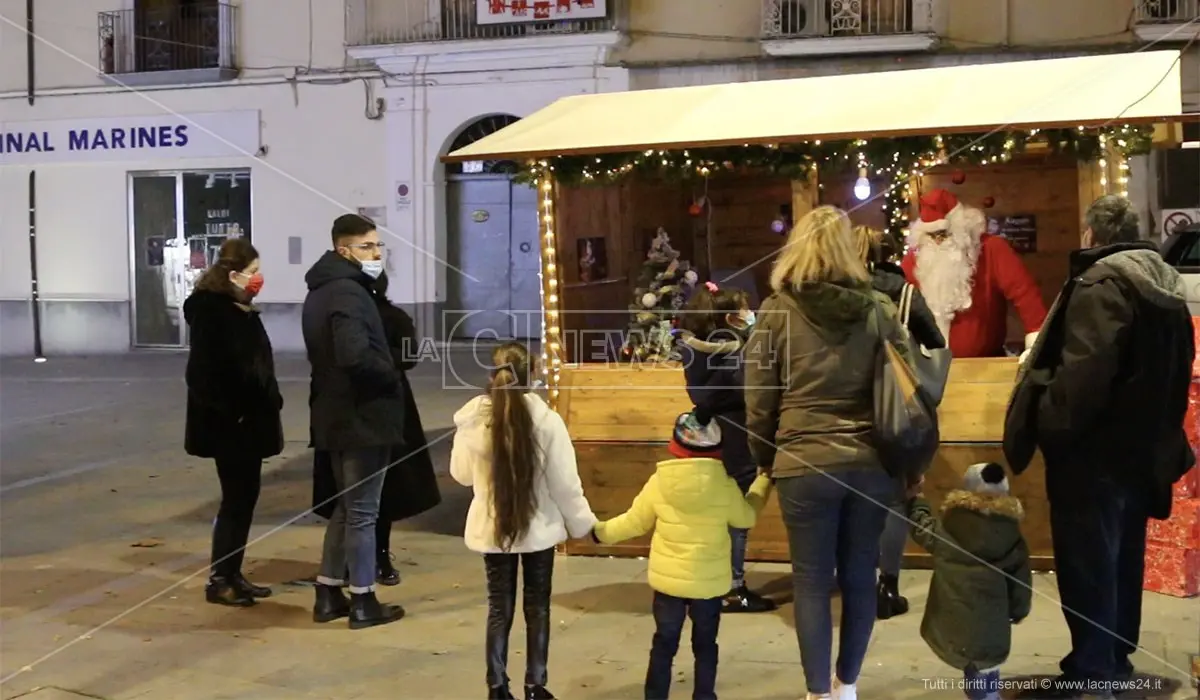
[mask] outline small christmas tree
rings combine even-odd
[[[685,303],[698,278],[688,262],[679,260],[680,253],[670,246],[668,233],[660,227],[651,245],[633,293],[633,302],[630,306],[631,320],[622,349],[622,355],[626,360],[657,362],[678,358],[673,346],[674,321]]]

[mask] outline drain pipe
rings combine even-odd
[[[36,194],[36,171],[30,170],[28,179],[29,199],[28,221],[29,225],[29,243],[30,259],[33,338],[34,361],[38,363],[47,361],[43,352],[41,326],[41,314],[38,276],[36,231],[37,227],[36,208],[37,199]]]
[[[26,26],[27,60],[27,100],[29,105],[33,107],[35,100],[35,46],[34,23],[34,0],[26,0],[26,13],[27,17]]]

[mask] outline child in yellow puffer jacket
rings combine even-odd
[[[648,575],[649,583],[655,592],[653,610],[656,626],[645,684],[646,700],[666,700],[669,692],[673,660],[678,649],[685,617],[692,619],[692,647],[695,659],[693,699],[715,698],[715,684],[718,661],[717,639],[723,598],[731,586],[731,548],[729,528],[751,528],[771,489],[771,481],[760,473],[745,496],[726,471],[721,460],[719,429],[702,435],[682,431],[690,413],[678,416],[668,450],[677,458],[662,461],[626,513],[596,525],[593,536],[600,543],[611,544],[641,536],[653,529]]]

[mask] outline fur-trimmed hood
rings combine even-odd
[[[1024,517],[1024,511],[1021,502],[1016,498],[1010,495],[997,495],[983,494],[962,490],[953,490],[948,493],[942,502],[942,513],[954,508],[961,508],[977,512],[984,515],[993,515],[1009,517],[1020,522]]]
[[[1011,495],[990,495],[958,490],[948,492],[942,504],[942,522],[946,533],[957,546],[973,557],[993,564],[1007,559],[1023,540],[1019,525],[1024,516],[1024,510],[1019,500]]]

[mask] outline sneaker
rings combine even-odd
[[[856,684],[843,684],[839,681],[835,681],[832,696],[833,700],[857,700]]]
[[[777,608],[775,601],[760,595],[750,590],[743,584],[729,592],[723,600],[722,613],[753,613],[770,612]]]

